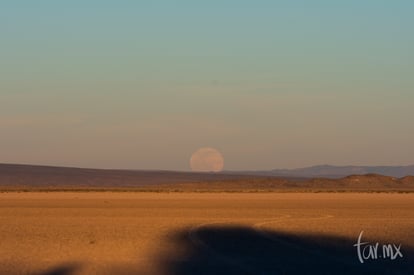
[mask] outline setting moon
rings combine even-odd
[[[208,147],[204,147],[199,149],[192,154],[190,161],[191,170],[198,172],[219,172],[223,170],[224,164],[224,159],[221,153],[217,150],[213,148]]]

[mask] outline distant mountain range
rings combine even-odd
[[[286,170],[282,169],[267,171],[251,171],[237,172],[225,171],[218,173],[204,173],[169,171],[145,170],[118,170],[77,168],[8,164],[0,164],[0,191],[21,190],[27,191],[36,190],[113,190],[111,189],[166,191],[233,191],[247,192],[252,191],[296,191],[316,190],[345,191],[414,191],[414,176],[407,175],[414,175],[414,166],[400,167],[370,167],[350,166],[342,167],[325,165],[299,169]]]
[[[214,173],[202,173],[173,171],[153,170],[128,170],[106,169],[97,169],[47,166],[14,164],[0,164],[0,186],[20,186],[37,187],[60,186],[114,187],[119,186],[125,187],[148,186],[163,184],[188,183],[245,179],[259,177],[254,175]]]
[[[294,177],[303,178],[342,178],[347,176],[354,175],[376,174],[393,177],[400,178],[407,176],[414,175],[414,165],[406,166],[343,166],[321,165],[316,166],[302,168],[292,169],[276,169],[265,171],[247,171],[235,172],[238,174],[244,174],[266,176]]]

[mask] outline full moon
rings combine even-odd
[[[213,148],[205,147],[206,148],[201,148],[192,154],[190,161],[191,170],[199,172],[218,172],[223,170],[224,164],[224,160],[222,154],[217,150]]]

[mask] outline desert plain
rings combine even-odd
[[[260,274],[413,274],[414,222],[414,193],[271,193],[207,192],[203,193],[183,192],[2,192],[0,196],[0,274]],[[385,244],[400,245],[401,254],[393,260],[379,257],[360,263],[355,245],[362,230],[362,242]]]

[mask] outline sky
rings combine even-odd
[[[414,165],[414,32],[413,1],[352,0],[348,1],[193,1],[10,1],[0,2],[0,163],[23,163],[104,168],[190,170],[189,160],[192,153],[201,147],[214,147],[224,155],[226,170],[251,170],[299,167],[322,164],[345,165]]]

